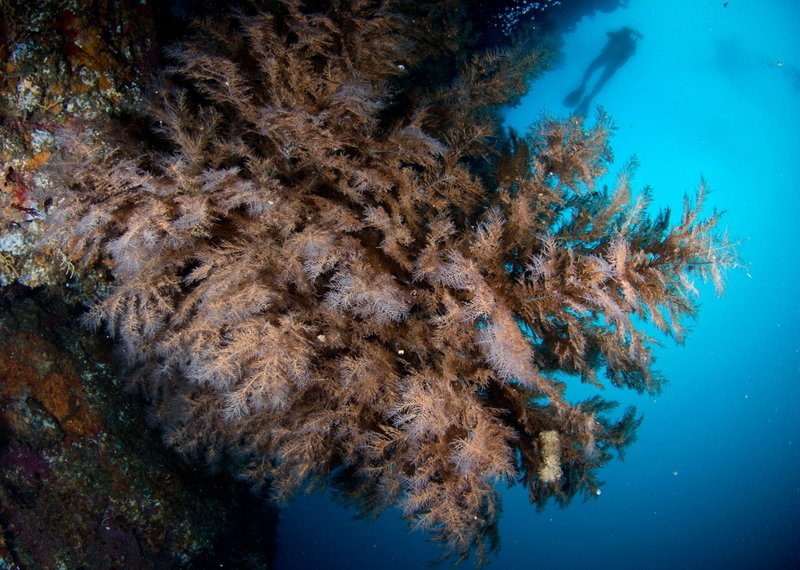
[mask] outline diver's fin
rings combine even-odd
[[[589,97],[585,97],[581,102],[575,109],[573,113],[574,114],[585,118],[589,112],[589,107],[591,103],[591,99]]]
[[[563,105],[567,107],[571,108],[575,107],[579,103],[584,90],[584,86],[580,86],[574,91],[569,94],[563,101]]]

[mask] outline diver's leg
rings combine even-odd
[[[581,102],[576,108],[575,113],[586,117],[590,105],[595,96],[599,94],[603,87],[614,74],[618,68],[618,66],[606,66],[603,72],[591,91]]]
[[[577,105],[592,75],[602,64],[602,57],[598,56],[588,66],[583,76],[582,81],[579,87],[568,95],[563,101],[563,105],[571,108]]]
[[[615,73],[619,66],[606,66],[603,72],[589,95],[586,97],[591,100],[602,90],[604,86]]]

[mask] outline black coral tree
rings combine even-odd
[[[564,400],[564,372],[600,387],[600,371],[612,384],[655,394],[663,380],[651,368],[651,340],[636,325],[646,319],[681,340],[683,318],[695,314],[693,275],[721,285],[723,270],[737,262],[729,241],[717,232],[717,215],[700,218],[704,187],[672,226],[667,212],[649,215],[647,194],[635,197],[630,188],[631,162],[610,190],[597,187],[611,160],[607,139],[613,127],[601,113],[596,121],[541,119],[524,137],[512,136],[499,146],[496,107],[516,97],[543,60],[538,51],[495,51],[458,58],[464,39],[451,17],[392,14],[373,2],[355,0],[323,14],[305,12],[293,0],[268,13],[200,25],[197,36],[171,53],[176,63],[149,110],[155,132],[148,147],[127,145],[104,153],[75,138],[61,167],[62,188],[52,193],[50,244],[85,265],[105,260],[112,268],[116,286],[87,316],[91,323],[105,322],[124,349],[133,378],[148,397],[169,443],[181,451],[234,458],[245,478],[268,485],[281,501],[309,484],[331,485],[368,515],[397,504],[413,527],[429,530],[451,556],[483,559],[497,545],[498,482],[522,481],[538,506],[597,491],[596,470],[631,442],[639,421],[631,408],[616,422],[605,414],[615,406],[597,397],[576,404]],[[439,84],[426,87],[418,78],[435,76]]]

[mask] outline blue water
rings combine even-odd
[[[719,300],[710,287],[702,288],[703,305],[699,320],[684,346],[664,345],[656,366],[671,379],[662,396],[655,399],[607,388],[604,396],[635,404],[646,419],[624,462],[616,461],[600,473],[606,484],[599,499],[560,510],[553,506],[538,516],[518,486],[504,493],[501,552],[490,567],[501,569],[769,569],[800,569],[800,100],[800,2],[792,0],[730,0],[726,8],[720,0],[631,0],[628,8],[584,19],[564,36],[562,64],[535,84],[529,96],[506,116],[508,123],[523,131],[543,110],[562,116],[569,112],[561,102],[579,83],[585,68],[606,43],[606,32],[626,25],[642,33],[636,54],[617,72],[593,102],[603,105],[620,127],[613,142],[618,165],[635,153],[641,162],[635,185],[653,187],[655,203],[679,211],[684,193],[694,191],[703,175],[714,189],[709,202],[726,211],[725,223],[739,239],[748,267],[729,273],[726,295]],[[282,514],[276,570],[377,568],[383,570],[422,568],[436,554],[421,533],[408,534],[394,512],[371,524],[350,520],[354,513],[334,506],[323,496],[300,497]]]

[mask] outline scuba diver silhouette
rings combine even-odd
[[[600,91],[617,70],[635,53],[637,40],[643,36],[638,32],[628,27],[623,27],[619,30],[606,32],[610,39],[601,52],[589,65],[585,72],[580,86],[566,97],[562,103],[567,107],[575,107],[575,114],[585,116],[593,99]],[[582,96],[592,75],[599,67],[605,67],[591,92],[581,101]]]

